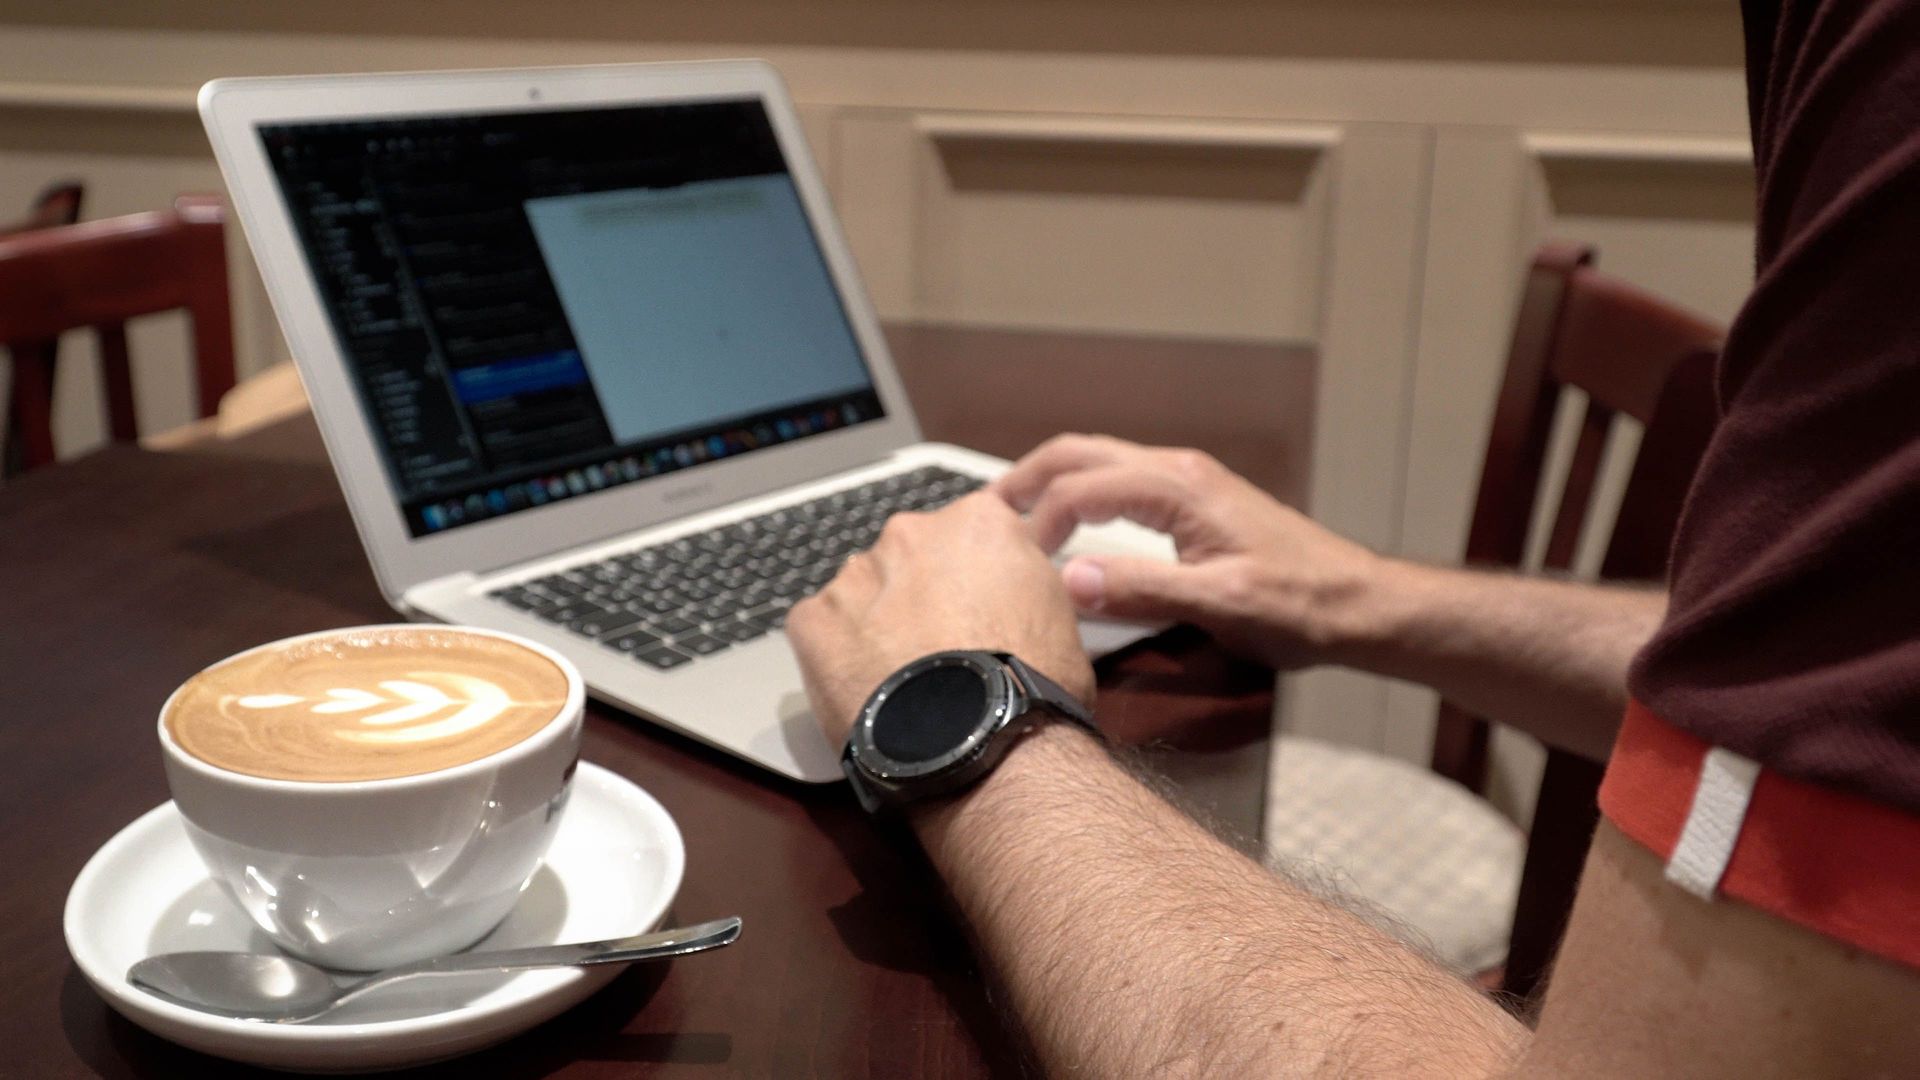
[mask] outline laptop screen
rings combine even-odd
[[[412,536],[422,536],[882,417],[872,380],[761,101],[750,98],[700,103],[261,126],[262,138]]]

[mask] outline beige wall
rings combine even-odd
[[[1750,200],[1737,11],[1731,0],[1272,0],[934,3],[930,0],[461,2],[178,0],[169,3],[0,1],[0,217],[50,178],[77,174],[90,184],[90,217],[157,206],[178,190],[218,187],[191,105],[193,88],[216,75],[763,55],[777,62],[793,87],[871,291],[885,316],[1313,341],[1321,353],[1311,502],[1317,516],[1381,549],[1440,559],[1457,554],[1518,272],[1531,245],[1548,232],[1599,241],[1604,265],[1725,318],[1747,284]],[[1354,675],[1315,674],[1291,686],[1294,723],[1412,757],[1425,752],[1429,698]],[[238,314],[243,371],[284,352],[255,282],[242,268]],[[185,376],[177,358],[142,372],[142,411],[152,427],[186,419]],[[78,453],[100,437],[92,386],[82,370],[61,388],[61,448]]]

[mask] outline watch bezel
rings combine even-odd
[[[1026,697],[1013,678],[1004,659],[989,653],[968,650],[943,652],[926,656],[898,670],[879,686],[862,709],[849,740],[850,755],[865,775],[886,786],[907,784],[955,774],[985,753],[995,734],[1002,730],[1013,716],[1025,714]],[[942,667],[964,667],[981,676],[987,695],[980,722],[953,748],[925,761],[907,762],[892,757],[879,749],[874,737],[875,724],[887,701],[907,682]]]

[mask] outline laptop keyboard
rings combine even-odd
[[[668,670],[756,638],[783,625],[788,608],[828,583],[848,557],[873,545],[892,513],[938,508],[984,485],[979,479],[929,465],[748,519],[493,591],[490,597],[659,670]]]

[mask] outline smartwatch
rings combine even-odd
[[[861,805],[871,812],[957,791],[978,781],[997,766],[1021,735],[1049,719],[1062,717],[1096,733],[1089,710],[1065,690],[1012,655],[981,651],[946,651],[929,655],[910,663],[884,681],[860,710],[842,756],[842,767]]]

